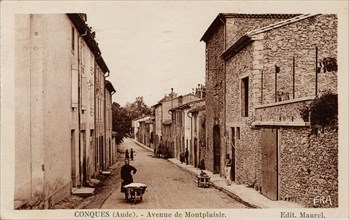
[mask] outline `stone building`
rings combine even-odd
[[[152,147],[152,140],[151,136],[153,132],[153,129],[154,117],[149,115],[145,115],[147,116],[143,116],[134,120],[133,121],[132,123],[135,134],[135,139],[141,143],[149,147]]]
[[[333,93],[337,94],[337,19],[335,15],[315,15],[308,14],[301,15],[260,27],[253,27],[245,30],[238,36],[221,56],[224,62],[225,104],[225,127],[227,146],[222,148],[222,155],[229,152],[233,157],[234,165],[232,171],[232,178],[237,183],[251,186],[272,200],[292,200],[309,207],[336,207],[338,203],[338,130],[326,128],[319,134],[312,133],[313,126],[302,118],[299,109],[313,101],[318,96],[329,90]],[[313,204],[316,196],[322,196],[328,199],[326,203]],[[336,67],[329,69],[328,64]]]
[[[95,73],[97,69],[105,73],[109,71],[101,56],[101,52],[94,38],[94,34],[86,23],[86,14],[23,14],[15,16],[15,109],[15,188],[14,192],[15,208],[48,208],[55,203],[70,195],[74,189],[90,185],[90,180],[95,174],[94,170],[95,156],[95,116],[96,112],[95,97]]]
[[[205,101],[206,100],[202,99],[201,100],[193,104],[189,110],[187,114],[191,121],[191,126],[190,133],[191,131],[190,150],[190,162],[193,166],[198,167],[199,164],[202,159],[206,160],[205,159],[206,151],[206,140],[205,117]]]
[[[201,38],[206,44],[206,73],[205,77],[206,81],[206,122],[207,146],[206,165],[207,169],[215,173],[223,174],[224,170],[223,162],[226,149],[228,145],[226,137],[225,114],[225,89],[228,87],[225,83],[225,75],[226,67],[223,59],[220,58],[221,54],[247,32],[280,21],[296,16],[297,15],[281,14],[241,14],[223,13],[218,15]]]
[[[174,98],[177,98],[177,93],[173,92],[173,88],[171,88],[171,93],[166,95],[156,104],[152,106],[154,117],[154,122],[153,143],[154,147],[158,145],[164,133],[168,136],[172,133],[169,132],[171,131],[170,126],[171,128],[171,116],[168,111],[172,107],[177,104],[177,100]],[[165,131],[162,130],[165,129]]]
[[[178,97],[178,106],[170,109],[169,110],[172,116],[171,129],[172,134],[169,140],[172,144],[170,148],[171,155],[176,158],[179,158],[179,153],[185,151],[186,147],[190,152],[191,148],[191,120],[189,116],[188,117],[188,112],[191,108],[196,102],[200,101],[200,98],[195,95],[195,94],[191,93],[186,95]]]
[[[111,82],[107,80],[105,80],[105,127],[106,132],[105,134],[106,140],[105,144],[106,148],[106,154],[107,158],[106,159],[106,163],[107,167],[111,167],[116,161],[117,151],[115,143],[115,139],[113,139],[112,122],[112,95],[116,92]]]

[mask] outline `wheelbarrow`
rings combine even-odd
[[[132,200],[136,205],[137,201],[143,202],[142,201],[143,194],[144,194],[147,187],[148,186],[142,183],[131,183],[129,184],[124,186],[124,188],[126,188],[128,196],[127,201],[131,202]]]

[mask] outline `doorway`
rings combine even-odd
[[[215,174],[220,173],[220,161],[221,157],[220,148],[220,127],[217,125],[216,124],[213,128],[213,150],[214,156],[213,173]]]
[[[262,186],[261,193],[272,200],[278,200],[278,129],[274,128],[265,128],[261,130],[260,143],[262,150]]]
[[[236,158],[235,154],[236,148],[236,143],[235,128],[231,128],[231,133],[232,137],[231,141],[232,153],[231,151],[232,158],[231,175],[231,180],[234,181],[235,181],[235,170]]]
[[[75,159],[76,154],[75,139],[75,130],[71,130],[71,175],[72,187],[76,187],[77,183],[76,182],[76,157]]]

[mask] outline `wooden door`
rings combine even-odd
[[[236,162],[235,154],[236,146],[235,148],[236,144],[235,133],[235,128],[231,128],[232,133],[232,137],[231,141],[232,140],[231,144],[232,150],[232,159],[231,174],[231,180],[234,181],[235,181],[235,160]]]
[[[262,188],[261,193],[272,200],[278,200],[278,129],[271,129],[261,129],[260,144],[262,148]]]
[[[71,130],[71,175],[72,187],[76,187],[77,186],[76,175],[76,153],[75,136],[75,130]]]
[[[220,155],[221,157],[220,150],[220,129],[218,125],[215,125],[213,129],[213,144],[214,156],[213,173],[215,174],[220,173]]]

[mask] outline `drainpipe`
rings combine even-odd
[[[104,146],[104,150],[103,167],[105,171],[106,159],[107,156],[106,151],[106,132],[107,134],[106,129],[106,95],[105,80],[106,80],[104,77],[103,96],[103,113],[104,129],[104,137],[103,142]]]
[[[82,37],[86,36],[87,34],[87,30],[85,30],[85,33],[79,36],[77,46],[78,46],[77,50],[78,56],[78,135],[79,153],[79,176],[80,186],[82,186],[84,185],[84,181],[82,179],[81,157],[81,73],[82,75],[80,65],[81,60],[80,53],[80,47],[81,43],[80,42]]]
[[[223,79],[224,83],[223,88],[223,124],[224,122],[223,127],[224,131],[223,135],[225,147],[226,153],[227,151],[227,139],[226,134],[227,136],[226,127],[226,61],[223,60],[224,63],[223,68]],[[222,22],[224,29],[224,42],[223,40],[224,46],[224,51],[226,51],[226,29],[225,22],[220,16],[220,21]],[[223,154],[224,155],[227,153]]]
[[[96,61],[94,61],[94,177],[96,177],[96,164],[98,161],[99,157],[96,158],[96,155],[98,155],[98,147],[96,151],[96,146],[100,145],[97,139],[97,119],[96,121],[97,114],[96,116],[97,110],[96,106],[97,90],[96,83],[97,79],[97,75],[98,73],[97,68]]]

